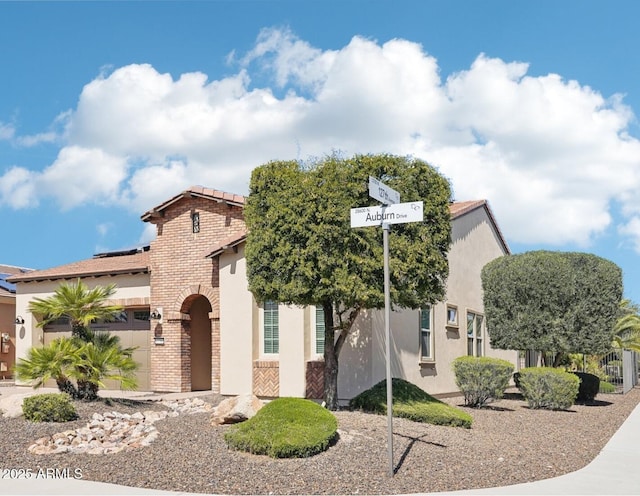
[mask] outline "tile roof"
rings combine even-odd
[[[205,258],[211,258],[216,256],[222,253],[226,250],[237,246],[242,243],[246,240],[247,234],[246,230],[235,234],[211,246],[205,254]]]
[[[146,222],[155,216],[162,215],[162,211],[164,210],[174,203],[185,197],[199,197],[225,203],[232,205],[243,207],[245,203],[245,196],[234,194],[200,186],[193,186],[189,188],[163,203],[144,213],[141,217],[142,220]]]
[[[124,274],[145,273],[149,273],[149,251],[135,252],[137,253],[115,256],[100,256],[75,262],[68,264],[47,269],[35,271],[10,277],[10,282],[28,282],[61,279],[75,277],[83,277]]]

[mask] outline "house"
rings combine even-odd
[[[38,316],[27,312],[30,299],[50,296],[61,281],[83,280],[88,286],[117,284],[113,302],[124,307],[122,314],[112,322],[94,324],[120,336],[125,346],[138,346],[134,357],[140,364],[139,389],[169,392],[212,390],[228,396],[250,392],[262,397],[288,396],[322,398],[323,364],[322,358],[323,322],[320,309],[256,302],[248,289],[244,251],[247,232],[243,217],[244,197],[198,186],[188,189],[143,214],[142,220],[156,225],[157,236],[150,246],[128,251],[105,253],[79,262],[11,277],[17,288],[17,311],[25,317],[17,344],[17,357],[24,357],[28,349],[70,333],[69,324],[63,321],[38,328]],[[393,338],[392,374],[415,383],[434,395],[457,391],[450,361],[459,356],[468,354],[500,357],[516,363],[517,352],[491,349],[483,313],[480,271],[487,262],[510,252],[486,200],[452,203],[452,245],[449,254],[450,269],[446,301],[428,308],[392,312],[391,326]],[[385,377],[383,311],[362,311],[340,356],[339,393],[341,400],[347,400]]]
[[[16,338],[16,323],[23,318],[16,315],[16,291],[15,284],[8,282],[7,279],[13,275],[21,274],[29,271],[29,269],[7,265],[0,265],[0,380],[9,379],[13,377],[13,368],[15,364]]]

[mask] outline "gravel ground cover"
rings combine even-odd
[[[102,403],[76,403],[81,419],[65,424],[34,424],[19,418],[0,418],[0,469],[11,469],[81,469],[83,479],[156,489],[215,494],[393,494],[458,490],[514,484],[553,477],[580,469],[593,459],[640,401],[640,389],[636,388],[625,395],[599,395],[593,405],[575,405],[568,411],[531,410],[515,391],[486,408],[479,410],[462,407],[474,417],[472,429],[426,425],[403,419],[394,419],[394,459],[397,471],[393,478],[387,476],[386,417],[349,411],[337,411],[340,438],[328,451],[310,458],[279,460],[228,450],[222,436],[228,426],[211,427],[209,413],[186,414],[156,422],[159,438],[150,446],[131,451],[107,455],[70,454],[32,455],[26,450],[38,437],[84,426],[94,412],[117,411],[125,413],[164,408],[160,403],[116,400],[109,405]],[[455,406],[462,406],[462,397],[444,400]],[[221,400],[218,395],[202,397],[214,405]]]

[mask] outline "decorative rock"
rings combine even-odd
[[[250,394],[245,394],[236,397],[224,399],[214,410],[211,420],[212,425],[232,424],[244,421],[254,416],[264,403],[254,395]]]
[[[73,430],[68,430],[38,439],[28,448],[29,452],[37,455],[63,453],[110,454],[142,447],[148,446],[156,440],[159,434],[153,423],[166,418],[177,416],[181,413],[196,413],[205,412],[211,410],[211,405],[199,399],[192,400],[188,399],[161,403],[170,408],[170,411],[153,411],[137,412],[131,415],[114,412],[108,412],[102,415],[95,412],[86,426]]]

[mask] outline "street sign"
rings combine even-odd
[[[423,201],[414,202],[400,203],[387,206],[375,206],[354,208],[350,210],[351,224],[352,228],[357,227],[380,226],[384,224],[396,224],[412,222],[419,222],[423,220]]]
[[[400,193],[371,176],[369,176],[369,196],[377,200],[386,205],[399,204],[400,202]]]

